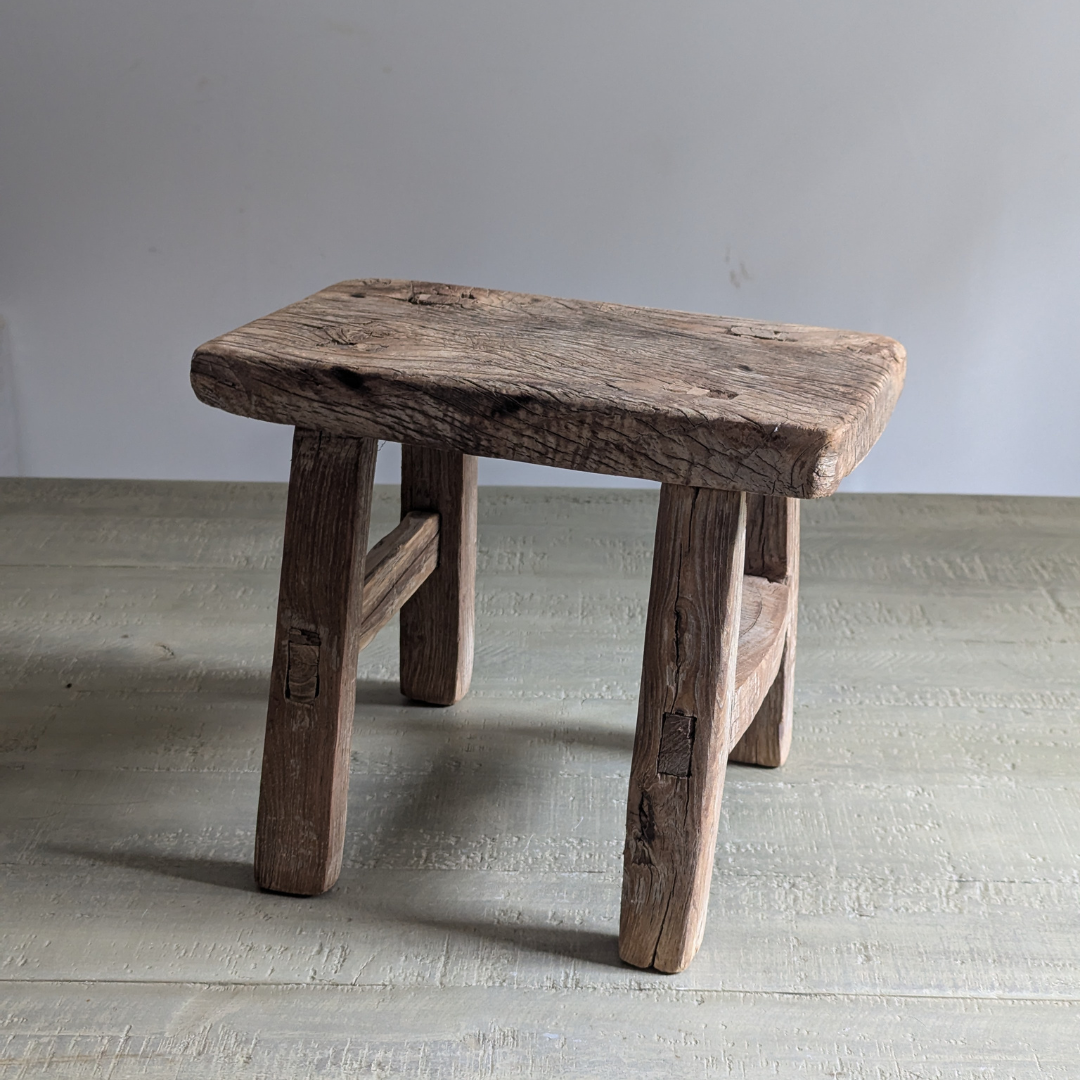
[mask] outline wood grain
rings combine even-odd
[[[787,585],[748,575],[743,580],[736,676],[736,694],[729,722],[728,747],[735,747],[759,712],[767,694],[777,678],[787,638],[790,614],[794,601]]]
[[[203,401],[225,410],[265,420],[462,452],[680,484],[803,497],[828,495],[869,450],[885,426],[903,383],[905,353],[896,341],[873,335],[419,282],[368,280],[343,282],[199,347],[192,360],[192,386]]]
[[[439,514],[432,512],[412,511],[405,515],[397,527],[385,536],[367,552],[362,611],[362,619],[358,648],[363,649],[410,598],[437,567],[439,547]]]
[[[255,878],[264,889],[299,895],[315,895],[331,888],[339,875],[342,857],[367,537],[376,451],[375,442],[298,429],[294,435],[269,706],[264,747],[255,854]]]
[[[400,683],[402,693],[412,699],[438,705],[452,705],[468,692],[473,666],[476,556],[477,458],[453,450],[442,451],[407,445],[402,447],[401,505],[403,516],[413,511],[436,512],[439,516],[438,565],[400,611]]]
[[[1074,1080],[1080,1004],[1074,1001],[874,995],[772,994],[730,990],[552,987],[542,991],[513,984],[466,987],[418,984],[388,987],[339,985],[253,986],[143,983],[78,985],[61,980],[0,987],[0,1007],[11,1020],[5,1043],[4,1080],[231,1080],[239,1076],[315,1080],[373,1076],[407,1080],[671,1080],[712,1080],[720,1069],[743,1080],[817,1080],[840,1073],[844,1080],[906,1080],[927,1077],[955,1080]]]
[[[687,966],[700,945],[704,929],[736,681],[736,659],[745,556],[745,495],[667,485],[661,489],[647,621],[638,716],[629,784],[619,954],[624,961],[638,967],[676,973]],[[689,768],[665,773],[660,764],[665,741],[689,742]]]
[[[730,759],[737,762],[772,767],[783,765],[789,754],[793,734],[794,673],[797,637],[800,536],[800,505],[797,499],[761,496],[747,496],[747,554],[746,571],[785,585],[789,597],[783,653],[775,678],[752,722],[732,749]]]

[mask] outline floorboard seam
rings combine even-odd
[[[0,985],[51,986],[95,986],[166,987],[196,989],[267,989],[352,992],[401,992],[422,991],[441,992],[497,990],[501,992],[573,994],[588,990],[606,995],[663,993],[690,996],[698,995],[836,1000],[888,1000],[966,1002],[1003,1002],[1012,1003],[1080,1005],[1080,996],[1024,995],[923,994],[892,991],[866,992],[721,989],[694,987],[617,987],[460,985],[451,986],[415,984],[399,985],[388,983],[352,984],[290,982],[248,982],[96,979],[11,979],[0,977]]]

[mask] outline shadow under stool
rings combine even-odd
[[[906,354],[896,342],[880,336],[419,282],[359,279],[343,282],[201,346],[192,357],[192,383],[200,400],[229,412],[295,427],[255,854],[256,880],[266,890],[315,895],[332,887],[341,868],[358,652],[399,609],[401,693],[418,701],[448,706],[468,691],[473,660],[477,455],[661,481],[637,723],[629,785],[619,955],[630,964],[676,973],[692,960],[703,935],[726,761],[781,766],[790,747],[797,608],[800,499],[830,495],[880,436],[902,387]],[[366,553],[376,449],[379,439],[402,442],[401,523]]]

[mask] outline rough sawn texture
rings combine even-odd
[[[879,437],[901,390],[905,364],[904,348],[889,338],[867,334],[413,281],[358,280],[343,282],[202,345],[193,356],[191,378],[196,394],[208,404],[245,416],[303,427],[574,469],[698,486],[807,498],[831,494]]]
[[[410,1080],[688,1078],[898,1080],[1075,1080],[1080,1012],[1080,500],[848,495],[805,505],[794,752],[780,771],[728,765],[704,944],[689,970],[670,977],[620,966],[616,954],[624,819],[657,500],[655,492],[481,488],[475,673],[469,696],[449,710],[410,707],[397,693],[397,638],[389,626],[360,657],[344,869],[333,891],[310,901],[257,892],[251,863],[285,503],[285,486],[13,480],[0,482],[0,1072],[1,1080],[207,1080],[382,1077]],[[376,488],[372,541],[398,522],[398,489]]]

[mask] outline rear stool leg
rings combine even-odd
[[[703,934],[728,746],[727,733],[734,693],[745,545],[745,496],[741,493],[664,484],[657,523],[638,716],[629,788],[619,955],[628,963],[672,973],[684,969],[697,951]]]
[[[473,661],[476,555],[477,459],[471,455],[404,445],[402,450],[401,515],[416,510],[440,513],[438,566],[400,611],[400,674],[402,694],[415,700],[440,705],[452,705],[466,694],[470,683]]]
[[[331,888],[339,875],[342,858],[366,548],[377,444],[374,440],[346,438],[297,428],[294,438],[255,853],[255,877],[262,888],[290,894],[314,895]]]
[[[767,578],[771,581],[787,583],[790,591],[789,620],[784,651],[779,670],[754,719],[730,754],[730,761],[773,767],[783,765],[789,753],[792,736],[793,696],[799,580],[800,504],[798,499],[757,495],[747,495],[747,524],[746,573]]]

